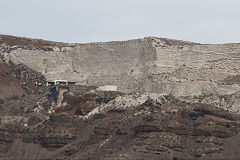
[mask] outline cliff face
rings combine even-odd
[[[206,45],[153,37],[122,42],[95,43],[83,44],[68,44],[6,36],[0,36],[0,51],[1,55],[0,64],[0,159],[117,159],[172,159],[240,159],[239,149],[240,139],[240,97],[239,84],[240,80],[239,69],[240,44]],[[82,85],[76,85],[70,84],[54,86],[45,86],[46,80],[50,81],[60,79],[75,81]],[[98,85],[116,85],[121,92],[113,91],[100,91]]]
[[[177,96],[187,96],[189,95],[194,96],[198,96],[204,94],[217,94],[219,95],[232,94],[239,90],[239,86],[238,82],[230,83],[229,79],[234,79],[234,77],[238,76],[240,67],[239,63],[240,53],[240,44],[209,45],[191,44],[175,44],[171,45],[171,43],[167,44],[165,41],[155,38],[153,44],[156,49],[157,58],[153,62],[155,65],[151,71],[152,76],[152,87],[151,91],[156,92],[160,90],[164,92],[170,91]]]
[[[235,93],[240,90],[238,78],[240,69],[240,44],[206,45],[188,42],[150,37],[148,38],[119,42],[96,43],[82,44],[55,44],[52,42],[46,46],[46,44],[40,47],[32,45],[27,47],[15,44],[17,46],[10,46],[7,44],[1,46],[1,50],[6,60],[10,60],[17,64],[22,63],[34,70],[43,74],[49,82],[58,79],[62,79],[72,81],[76,81],[80,84],[97,86],[104,85],[114,85],[118,86],[119,91],[128,92],[139,92],[170,93],[177,97],[184,96],[199,96],[205,94],[230,95]]]

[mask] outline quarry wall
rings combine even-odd
[[[76,44],[62,47],[54,46],[47,50],[30,48],[25,48],[16,46],[6,52],[6,46],[1,45],[1,53],[7,61],[11,60],[15,63],[23,63],[34,70],[42,73],[48,81],[52,81],[59,79],[78,82],[78,84],[99,86],[108,85],[117,86],[119,91],[128,92],[141,92],[164,93],[170,93],[176,96],[198,96],[204,94],[217,94],[219,95],[232,94],[240,90],[238,78],[240,67],[240,44],[235,44],[209,45],[166,39],[151,37],[146,38],[119,42],[94,43],[82,44]]]

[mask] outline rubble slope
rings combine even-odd
[[[222,109],[213,105],[201,103],[192,103],[180,100],[171,95],[155,94],[126,94],[118,92],[112,92],[96,91],[94,87],[78,86],[59,87],[47,88],[44,92],[21,98],[15,104],[11,104],[12,108],[17,108],[20,104],[24,103],[19,111],[9,110],[1,116],[0,139],[0,158],[5,159],[102,159],[114,159],[118,160],[123,159],[167,159],[171,160],[180,159],[240,159],[239,151],[240,137],[239,131],[240,125],[240,119],[239,115]],[[61,102],[57,97],[61,90],[67,90],[63,95]],[[9,103],[1,107],[1,111],[9,107]],[[27,99],[31,99],[31,103],[26,102]]]

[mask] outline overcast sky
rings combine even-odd
[[[205,43],[221,43],[240,42],[240,0],[0,0],[0,34],[8,34],[17,36],[21,36],[33,38],[39,38],[56,41],[73,42],[78,42],[82,43],[87,42],[120,40],[125,40],[150,36],[169,38]]]

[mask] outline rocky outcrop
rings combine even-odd
[[[96,87],[78,86],[69,86],[47,87],[40,92],[33,93],[17,100],[4,103],[1,108],[0,143],[0,159],[45,159],[138,159],[142,158],[147,159],[221,159],[229,159],[229,153],[232,159],[239,159],[239,150],[238,145],[240,141],[239,131],[240,125],[240,119],[239,115],[222,109],[212,104],[208,104],[199,102],[193,102],[181,100],[171,95],[155,93],[135,94],[130,94],[115,92],[97,91]]]
[[[112,92],[93,90],[86,92],[81,92],[82,86],[71,86],[71,87],[67,89],[64,87],[58,87],[59,92],[57,93],[60,95],[57,100],[57,102],[58,102],[54,108],[54,112],[58,113],[67,112],[81,117],[85,116],[95,109],[99,108],[101,106],[105,105],[112,100],[114,100],[117,96],[122,95],[120,92]],[[78,90],[77,94],[71,91],[73,89]],[[62,93],[65,92],[64,94]]]
[[[232,94],[239,90],[239,83],[230,79],[231,83],[223,83],[230,77],[236,77],[239,71],[239,67],[240,45],[238,44],[210,45],[190,44],[180,45],[168,45],[162,39],[154,38],[154,45],[156,49],[157,55],[153,72],[152,70],[153,80],[153,92],[156,92],[158,90],[171,90],[172,94],[179,96],[196,96],[204,94],[216,94],[221,95]]]

